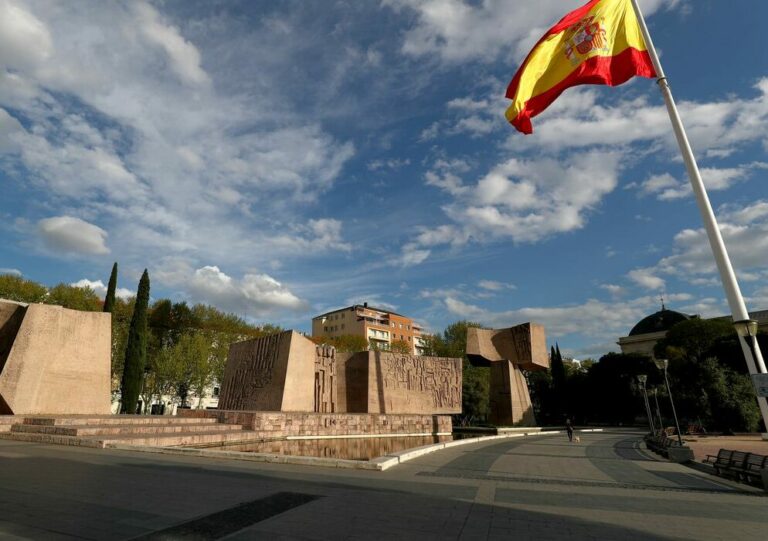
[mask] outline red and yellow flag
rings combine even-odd
[[[638,21],[630,0],[591,0],[584,6],[568,14],[542,37],[529,54],[510,83],[505,96],[513,101],[506,113],[506,118],[521,132],[529,134],[533,131],[530,119],[543,111],[568,87],[585,84],[603,84],[616,87],[634,76],[652,77],[656,76]]]

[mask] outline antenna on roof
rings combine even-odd
[[[663,295],[662,293],[660,297],[662,310],[663,312],[665,309],[665,307]]]

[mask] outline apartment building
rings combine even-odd
[[[314,317],[312,321],[312,336],[324,336],[335,337],[345,335],[363,336],[373,345],[381,349],[389,349],[394,341],[401,341],[410,345],[412,353],[418,355],[423,354],[422,328],[410,318],[387,310],[371,307],[366,302],[333,311]]]

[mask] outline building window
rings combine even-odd
[[[345,328],[345,324],[341,324],[341,329],[343,330]]]
[[[408,335],[407,339],[410,343],[411,340],[411,337],[409,336]]]
[[[324,328],[324,332],[328,332],[328,328],[326,325]]]
[[[346,318],[345,317],[345,313],[342,313],[341,316],[342,319]]]
[[[220,393],[220,388],[218,387],[214,387],[213,392],[213,397],[218,397]]]

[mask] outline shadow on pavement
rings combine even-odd
[[[359,538],[396,539],[548,539],[558,537],[612,539],[670,539],[643,531],[582,518],[510,508],[473,502],[477,486],[385,479],[374,474],[351,477],[340,471],[331,472],[299,467],[294,471],[259,471],[251,465],[202,461],[197,465],[174,463],[165,456],[162,461],[150,458],[84,454],[74,460],[46,456],[5,459],[0,474],[0,533],[39,539],[126,539],[170,528],[187,534],[174,539],[221,539],[206,517],[224,516],[236,507],[241,521],[249,508],[254,522],[226,539],[253,539],[259,537],[317,539]],[[259,508],[259,501],[271,502],[275,494],[285,492],[306,495],[301,504],[274,515]],[[207,532],[194,532],[195,525],[208,523]],[[511,505],[527,503],[523,501],[507,501]]]

